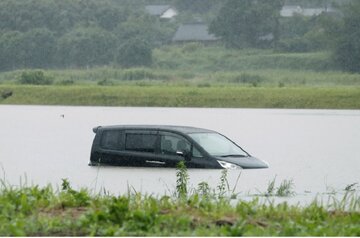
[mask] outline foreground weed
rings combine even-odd
[[[198,185],[197,193],[199,193],[199,195],[205,198],[209,198],[210,196],[210,188],[208,183],[206,182],[202,182],[198,184]]]
[[[238,176],[236,180],[236,182],[232,190],[231,195],[231,199],[236,199],[237,195],[236,193],[235,195],[235,191],[239,182],[242,172],[243,171],[240,171]]]
[[[67,179],[62,179],[61,189],[62,189],[59,195],[59,199],[60,199],[59,203],[62,208],[68,207],[87,206],[90,204],[90,196],[87,190],[86,189],[82,189],[79,191],[77,191],[71,188],[70,183]]]
[[[68,180],[63,180],[61,190],[53,191],[50,186],[43,188],[37,186],[16,188],[16,187],[0,188],[0,236],[360,236],[359,219],[360,199],[356,192],[349,192],[340,200],[334,200],[332,207],[315,202],[308,206],[291,206],[286,203],[265,205],[259,202],[259,197],[250,202],[239,200],[236,205],[225,199],[218,199],[218,194],[204,198],[200,193],[206,194],[210,193],[209,185],[205,182],[199,184],[199,189],[189,196],[187,188],[188,177],[186,168],[182,162],[177,171],[178,181],[177,194],[172,197],[166,196],[156,198],[138,193],[131,193],[120,196],[106,195],[90,196],[86,190],[77,191],[72,189]],[[277,189],[274,184],[273,195],[277,194],[279,190],[291,192],[292,180],[286,180]],[[74,207],[54,207],[54,202],[64,202],[64,196],[74,202]],[[87,198],[90,204],[84,209],[78,199],[79,194]],[[221,191],[226,191],[226,172],[222,172],[222,181],[219,185]],[[183,193],[186,198],[186,202],[180,197],[174,196]]]
[[[293,180],[283,180],[280,185],[280,186],[276,188],[275,184],[276,182],[276,177],[271,181],[270,181],[268,185],[267,190],[263,195],[268,197],[269,196],[273,196],[286,197],[294,195],[295,193],[293,190],[294,185]]]
[[[269,182],[267,189],[266,195],[269,196],[273,195],[275,190],[275,182],[276,178],[275,176],[273,180]]]
[[[355,211],[360,212],[360,198],[356,192],[352,191],[347,191],[341,199],[336,198],[336,196],[332,196],[331,198],[332,202],[327,205],[330,210],[339,211]]]
[[[347,185],[344,190],[348,192],[353,191],[355,191],[355,186],[359,183],[354,183]]]
[[[277,196],[284,197],[290,196],[294,195],[293,189],[294,185],[293,181],[291,180],[284,180],[277,189],[276,194]]]
[[[220,182],[221,183],[217,186],[218,190],[218,198],[223,198],[228,190],[229,192],[230,190],[229,184],[227,178],[227,172],[229,172],[225,169],[223,169],[221,173]]]
[[[176,170],[176,175],[177,179],[176,184],[176,189],[178,198],[182,198],[183,199],[187,197],[188,193],[188,183],[189,177],[187,169],[185,165],[184,161],[180,161],[177,165]]]
[[[66,191],[71,190],[70,183],[68,180],[69,179],[62,179],[62,182],[61,187],[63,191]]]

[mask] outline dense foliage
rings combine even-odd
[[[10,70],[18,68],[78,67],[86,67],[100,65],[105,65],[115,62],[117,49],[125,43],[135,38],[139,38],[148,43],[151,48],[168,40],[174,31],[174,26],[167,22],[160,22],[158,18],[147,15],[144,10],[144,5],[123,1],[99,1],[91,0],[87,1],[77,0],[73,1],[39,0],[2,0],[0,4],[0,70]],[[149,54],[147,48],[145,54]]]
[[[339,34],[333,36],[336,40],[334,55],[335,59],[341,67],[345,70],[353,72],[360,72],[360,1],[356,1],[344,7],[344,16],[341,22],[341,26],[337,32],[335,32]]]
[[[50,0],[1,0],[0,5],[0,71],[7,71],[22,68],[86,68],[107,65],[119,65],[124,67],[143,66],[153,66],[153,49],[169,44],[178,26],[183,23],[196,22],[207,22],[210,26],[210,31],[220,37],[220,43],[232,48],[270,48],[283,52],[307,52],[323,50],[330,50],[334,52],[334,59],[342,69],[350,71],[359,71],[358,42],[359,2],[352,0],[318,0],[314,1],[306,0],[278,0],[274,1],[228,0],[224,1],[204,0],[123,0],[119,1],[115,0],[66,0],[62,1]],[[335,9],[335,12],[311,16],[297,15],[293,17],[280,17],[280,10],[284,4],[306,7],[319,7]],[[179,14],[174,20],[163,20],[158,17],[149,15],[145,10],[145,6],[151,4],[165,4],[175,6]],[[123,54],[124,46],[132,43],[132,48]],[[132,52],[132,58],[127,59],[128,52]],[[141,44],[135,47],[136,41]]]
[[[322,50],[329,50],[333,49],[334,40],[333,33],[339,30],[339,18],[328,14],[322,14],[318,16],[313,16],[309,17],[298,15],[288,18],[284,18],[280,19],[280,33],[281,37],[277,45],[277,50],[284,52],[310,52]]]
[[[151,48],[144,40],[136,38],[129,40],[122,44],[119,48],[118,53],[116,59],[119,64],[125,67],[146,66],[150,66],[152,63],[152,53]]]
[[[279,36],[278,28],[279,26],[280,11],[284,3],[284,0],[276,0],[272,1],[262,0],[258,1],[246,0],[227,0],[221,9],[216,19],[212,23],[210,27],[210,31],[221,37],[227,46],[236,48],[253,47],[259,47],[263,44],[268,44],[274,40],[276,41]],[[265,36],[271,34],[270,39]]]

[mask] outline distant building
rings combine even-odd
[[[330,7],[309,8],[302,8],[301,6],[293,5],[286,5],[281,9],[280,14],[283,17],[291,17],[296,15],[307,16],[317,16],[325,12],[328,13],[333,13],[337,11]]]
[[[178,43],[195,42],[210,43],[215,42],[219,40],[219,38],[214,35],[209,33],[207,24],[202,23],[193,23],[189,24],[184,24],[179,27],[174,36],[172,40],[173,42]]]
[[[336,11],[331,8],[305,8],[304,7],[302,15],[303,14],[305,16],[316,16],[321,14],[324,13],[335,12],[333,11]]]
[[[174,8],[169,5],[149,5],[145,7],[146,12],[151,15],[156,16],[162,19],[170,19],[174,18],[178,14],[175,8]]]
[[[283,17],[291,17],[297,14],[301,14],[302,12],[302,8],[300,6],[294,5],[286,5],[281,9],[280,14]]]

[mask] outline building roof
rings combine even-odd
[[[208,31],[208,27],[206,24],[200,23],[194,23],[192,24],[185,24],[180,26],[176,32],[172,40],[172,41],[176,42],[183,41],[214,41],[219,39],[214,35],[209,33]]]
[[[284,17],[291,17],[297,14],[299,15],[306,16],[316,16],[322,14],[323,12],[327,12],[327,13],[331,12],[335,12],[337,11],[330,7],[306,8],[302,8],[301,6],[295,5],[285,5],[281,10],[280,15]]]
[[[167,10],[171,8],[171,6],[169,5],[149,5],[145,7],[145,9],[150,15],[159,16],[160,16],[167,11]]]
[[[283,6],[283,7],[280,12],[280,15],[284,17],[290,17],[294,15],[295,14],[301,14],[302,12],[302,8],[300,6],[296,5],[287,5]]]
[[[331,8],[305,8],[304,7],[302,15],[303,14],[305,16],[316,16],[321,14],[325,12],[333,12],[335,11]]]

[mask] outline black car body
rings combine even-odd
[[[108,126],[104,127],[100,126],[93,129],[96,134],[92,145],[90,161],[89,165],[97,165],[101,164],[127,166],[160,167],[175,167],[177,163],[183,160],[188,168],[212,168],[219,169],[223,168],[232,169],[241,168],[245,169],[264,168],[269,168],[267,163],[250,155],[233,142],[226,137],[214,131],[200,128],[176,126],[137,126],[123,125],[121,126]]]

